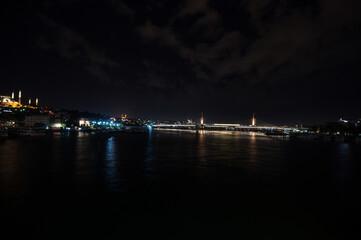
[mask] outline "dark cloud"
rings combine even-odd
[[[360,22],[359,6],[354,7],[351,1],[346,1],[341,7],[331,4],[327,1],[321,1],[316,4],[307,4],[296,7],[289,6],[286,1],[262,0],[264,1],[245,1],[241,4],[249,12],[258,37],[252,42],[235,27],[234,31],[223,32],[216,40],[207,43],[194,39],[194,47],[188,45],[181,41],[175,29],[170,25],[163,28],[153,25],[149,21],[138,29],[143,39],[176,49],[180,56],[190,61],[198,78],[207,79],[212,79],[216,82],[235,74],[247,75],[249,79],[244,79],[256,83],[264,81],[267,76],[276,71],[290,72],[287,67],[297,72],[298,64],[302,64],[301,74],[307,74],[325,65],[329,68],[330,58],[335,60],[332,64],[336,65],[346,60],[340,57],[338,62],[336,58],[348,48],[348,53],[352,49],[359,48],[358,39],[346,38],[345,42],[339,43],[344,35],[352,33],[358,26],[352,23]],[[198,28],[203,25],[209,28],[219,29],[218,25],[221,21],[221,15],[210,7],[207,0],[200,1],[186,1],[181,7],[177,16],[181,18],[199,13],[199,17],[194,21],[193,27]],[[330,48],[334,48],[334,51],[326,51]]]
[[[118,63],[106,57],[104,50],[100,50],[93,48],[89,42],[80,34],[70,28],[58,23],[44,15],[37,12],[38,17],[42,20],[40,21],[49,28],[48,37],[41,34],[38,35],[37,45],[45,50],[55,50],[59,55],[68,60],[79,61],[87,72],[96,77],[102,82],[109,82],[112,78],[104,68],[108,68],[119,67]]]
[[[194,1],[188,0],[184,1],[181,5],[180,10],[177,15],[178,18],[184,18],[188,16],[192,16],[197,15],[199,16],[195,22],[193,27],[200,27],[210,25],[214,27],[215,25],[219,24],[220,18],[220,16],[218,12],[210,7],[207,0]]]
[[[156,41],[161,44],[166,46],[173,47],[177,47],[181,45],[177,37],[172,31],[170,27],[162,28],[153,24],[150,20],[148,20],[145,25],[137,27],[137,32],[142,36],[145,41]]]
[[[117,12],[119,14],[124,16],[132,20],[134,20],[135,15],[135,11],[131,8],[125,3],[123,1],[117,0],[109,0],[109,2],[116,13]]]

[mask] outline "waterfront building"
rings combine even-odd
[[[49,126],[51,122],[50,120],[50,116],[48,115],[33,115],[29,116],[25,116],[25,118],[24,122],[26,127],[33,127],[33,126],[41,124],[45,126]]]
[[[82,119],[79,119],[79,126],[82,127],[89,127],[92,125],[90,123],[91,121],[84,118],[80,118]]]

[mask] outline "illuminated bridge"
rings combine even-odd
[[[197,124],[153,124],[152,126],[153,128],[166,129],[187,129],[194,130],[198,129],[211,130],[239,130],[256,131],[275,130],[292,131],[296,128],[287,127],[283,126],[254,126],[250,125],[232,124],[220,124],[214,123],[216,124],[205,124],[201,125]]]
[[[164,129],[178,129],[201,130],[211,130],[246,131],[272,131],[277,130],[286,131],[286,132],[295,130],[297,128],[293,128],[284,126],[277,126],[272,124],[266,123],[261,122],[260,124],[256,126],[256,122],[255,113],[253,113],[251,121],[251,125],[233,124],[225,123],[221,123],[205,124],[204,122],[203,113],[201,113],[201,117],[199,123],[185,124],[165,124],[161,123],[152,125],[153,128]]]

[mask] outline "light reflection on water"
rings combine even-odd
[[[151,179],[154,173],[153,172],[153,162],[154,158],[153,154],[153,144],[152,137],[152,133],[151,131],[148,135],[147,143],[145,153],[145,172],[146,170],[145,176],[147,179]]]
[[[4,144],[0,144],[0,150],[1,158],[0,165],[0,195],[1,197],[1,192],[6,195],[11,195],[17,192],[22,191],[21,187],[23,186],[24,182],[23,176],[21,173],[21,157],[22,159],[20,145],[15,141],[9,141]],[[2,183],[7,183],[5,184],[1,184]]]
[[[206,146],[205,143],[205,132],[203,131],[199,131],[198,136],[198,142],[197,146],[198,150],[197,152],[197,156],[200,162],[203,164],[206,162],[207,152]]]
[[[35,216],[26,212],[35,202],[43,212],[47,211],[43,204],[48,195],[54,196],[48,205],[49,209],[61,207],[67,198],[70,204],[62,208],[66,216],[58,222],[60,227],[84,204],[88,204],[84,211],[79,213],[75,226],[80,222],[87,222],[85,229],[89,229],[89,222],[95,222],[105,228],[107,224],[116,229],[130,222],[145,227],[153,224],[157,227],[159,222],[168,227],[172,227],[180,215],[184,218],[177,221],[182,227],[197,226],[205,222],[215,222],[214,226],[227,225],[224,229],[234,225],[237,232],[241,226],[246,232],[250,219],[259,223],[254,225],[253,233],[264,226],[273,225],[269,228],[289,229],[294,233],[305,227],[313,234],[331,230],[348,220],[348,212],[358,212],[360,182],[359,184],[361,151],[358,145],[337,143],[274,140],[255,133],[190,131],[154,131],[149,134],[125,134],[111,137],[107,136],[83,134],[64,136],[58,135],[46,138],[21,138],[2,141],[0,147],[0,200],[8,200],[6,204],[0,206],[1,210],[14,215],[14,219],[22,219],[25,215]],[[73,202],[79,192],[86,195],[86,201],[81,200],[73,206]],[[113,219],[122,218],[122,222],[113,225]],[[13,204],[12,198],[17,198],[21,204]],[[309,225],[315,222],[317,226],[314,231]],[[92,218],[94,212],[98,214],[97,221]],[[312,238],[305,232],[303,239]],[[29,199],[33,199],[30,205],[25,202]],[[333,210],[337,204],[337,212]],[[57,215],[51,220],[56,221]]]
[[[249,154],[249,160],[251,164],[250,165],[249,170],[252,174],[256,174],[257,172],[258,164],[257,166],[258,153],[258,149],[256,135],[253,131],[250,136],[249,151],[248,156]]]
[[[104,168],[107,185],[110,189],[115,190],[116,190],[119,185],[119,180],[117,176],[116,162],[117,160],[116,144],[115,139],[114,137],[109,137],[106,143],[105,160],[105,166]]]
[[[317,164],[320,156],[335,160],[321,164],[332,164],[330,174],[337,177],[342,181],[350,181],[351,177],[355,173],[353,160],[357,154],[357,145],[341,143],[295,142],[273,140],[254,133],[187,131],[182,132],[176,131],[165,132],[155,131],[145,135],[127,135],[108,137],[99,137],[81,133],[77,136],[54,136],[48,139],[40,139],[32,140],[20,138],[4,141],[0,147],[1,153],[0,172],[2,192],[23,192],[27,183],[25,177],[27,171],[43,171],[47,169],[43,176],[48,176],[60,186],[64,182],[74,185],[74,188],[84,192],[90,191],[95,185],[100,188],[105,187],[112,191],[126,190],[126,184],[131,184],[135,179],[139,183],[156,179],[166,182],[168,178],[178,181],[190,181],[195,178],[199,181],[212,182],[220,177],[220,182],[228,180],[233,183],[246,180],[250,182],[261,179],[274,181],[279,178],[280,182],[291,171],[298,171],[292,167],[298,164],[304,166]],[[34,178],[27,182],[34,184],[39,180]],[[34,165],[34,158],[38,159]],[[223,175],[228,178],[222,179]]]

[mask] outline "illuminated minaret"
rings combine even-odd
[[[14,92],[13,90],[11,97],[12,101],[14,98]]]
[[[31,105],[31,98],[29,98],[29,105]]]
[[[19,90],[19,97],[18,101],[21,106],[21,90]]]
[[[203,125],[204,124],[204,120],[203,113],[201,113],[200,124]]]
[[[35,103],[37,107],[38,105],[38,98],[36,98],[36,102]]]
[[[255,113],[253,113],[252,122],[252,126],[255,127],[256,125]]]

